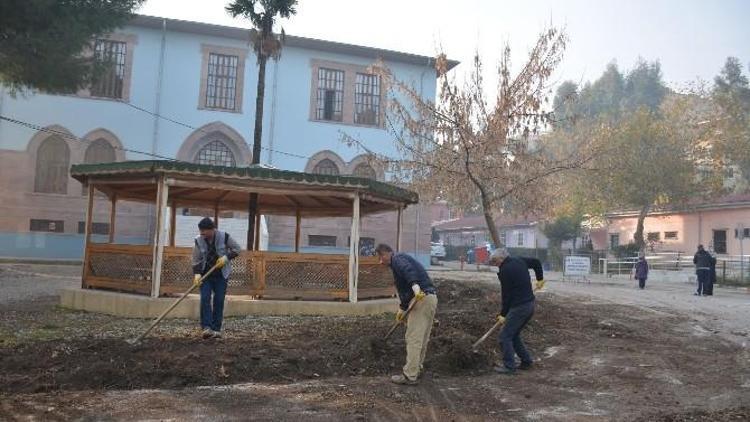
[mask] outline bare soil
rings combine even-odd
[[[228,319],[224,340],[203,340],[196,337],[195,321],[169,320],[140,345],[132,346],[125,341],[145,326],[146,322],[66,311],[47,305],[13,305],[0,319],[0,395],[0,413],[14,417],[67,420],[107,415],[110,419],[195,418],[218,416],[231,420],[253,419],[266,420],[295,419],[302,413],[309,420],[578,420],[727,421],[750,420],[750,383],[750,354],[747,348],[714,335],[683,316],[638,308],[576,300],[546,293],[539,294],[536,314],[523,336],[537,359],[534,369],[510,377],[495,375],[491,368],[499,358],[495,335],[474,352],[470,345],[492,325],[499,308],[496,289],[484,285],[436,279],[440,300],[426,365],[426,374],[419,387],[392,386],[386,376],[399,372],[404,360],[403,328],[386,341],[381,340],[392,320],[387,317],[252,317]]]

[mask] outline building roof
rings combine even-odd
[[[433,227],[436,231],[467,231],[486,230],[486,221],[484,216],[468,216],[434,224]],[[531,220],[523,217],[504,217],[495,220],[496,225],[499,227],[520,227],[536,225],[538,221],[535,219]]]
[[[285,35],[285,46],[323,51],[341,54],[357,56],[375,60],[379,58],[389,61],[434,67],[435,59],[432,57],[383,49],[296,36]],[[251,30],[242,28],[165,18],[142,15],[136,15],[129,25],[161,30],[163,28],[174,31],[249,41]],[[453,60],[448,60],[448,71],[460,63]]]
[[[648,215],[673,214],[683,212],[692,212],[712,210],[739,208],[746,208],[750,207],[750,192],[743,194],[734,194],[726,195],[707,200],[700,198],[686,204],[678,205],[663,209],[656,209]],[[604,214],[608,218],[631,217],[639,215],[639,210],[624,210],[611,212]]]
[[[156,195],[156,182],[160,176],[168,179],[170,201],[176,201],[180,206],[209,207],[219,202],[224,210],[247,210],[248,193],[259,192],[260,209],[270,214],[293,215],[298,209],[305,215],[335,216],[351,214],[351,199],[358,193],[360,197],[362,213],[373,213],[396,209],[418,202],[418,195],[414,192],[386,183],[359,177],[314,174],[266,168],[260,166],[246,167],[224,167],[163,160],[128,161],[98,164],[79,164],[71,166],[71,176],[82,183],[91,183],[108,196],[144,202],[154,202]]]

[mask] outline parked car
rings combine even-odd
[[[438,242],[431,242],[431,261],[433,262],[444,259],[446,256],[446,252],[445,248],[443,244]]]

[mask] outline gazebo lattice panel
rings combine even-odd
[[[91,244],[88,253],[88,262],[84,276],[84,287],[98,287],[115,289],[127,292],[144,293],[149,293],[151,289],[152,263],[152,248],[147,246],[128,245]]]

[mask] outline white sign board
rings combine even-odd
[[[591,272],[591,261],[590,257],[578,256],[566,256],[564,260],[564,276],[588,276]]]

